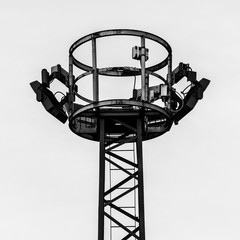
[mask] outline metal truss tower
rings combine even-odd
[[[99,185],[99,215],[98,224],[99,230],[98,235],[98,239],[104,240],[104,227],[105,217],[109,220],[110,239],[122,239],[128,239],[132,237],[136,239],[145,239],[144,216],[143,174],[142,143],[142,119],[138,116],[134,121],[134,125],[128,125],[129,123],[118,117],[113,121],[122,124],[126,127],[127,134],[123,133],[113,141],[107,141],[108,133],[104,132],[107,130],[106,126],[111,119],[103,118],[100,119],[100,162]],[[109,185],[106,189],[105,183],[106,169],[104,164],[109,163]],[[134,149],[129,142],[129,140],[136,141],[136,147],[137,155],[135,159],[135,149]],[[131,137],[127,140],[127,136]]]
[[[143,141],[153,139],[169,131],[173,123],[177,124],[181,119],[193,109],[207,87],[210,81],[204,78],[197,82],[195,73],[188,64],[181,63],[172,71],[172,50],[169,44],[163,39],[150,33],[136,30],[122,29],[113,29],[90,34],[79,39],[69,49],[69,71],[64,70],[60,65],[53,66],[50,74],[46,69],[42,69],[42,83],[35,81],[30,84],[37,96],[37,100],[42,103],[47,111],[63,123],[69,120],[69,126],[73,133],[90,140],[99,142],[99,196],[98,219],[98,240],[133,239],[145,240],[144,195],[143,164]],[[140,62],[140,68],[132,67],[113,67],[99,68],[97,62],[97,39],[113,36],[128,36],[140,38],[140,46],[132,47],[132,58]],[[99,81],[101,76],[116,77],[140,77],[140,88],[136,89],[134,83],[133,94],[129,98],[119,99],[99,99]],[[166,58],[154,65],[146,67],[146,62],[149,57],[149,50],[146,46],[146,39],[162,46],[167,53]],[[92,67],[76,59],[76,49],[90,40],[92,51]],[[92,74],[92,100],[82,96],[78,91],[78,83],[80,79]],[[68,91],[59,102],[54,95],[50,90],[50,85],[55,78],[67,87]],[[183,78],[187,79],[188,85],[180,95],[173,86]],[[167,71],[166,78],[162,77],[157,71],[166,67]],[[161,83],[153,86],[149,82],[153,77]],[[75,69],[82,70],[76,78],[74,74]],[[162,105],[153,103],[159,99]]]

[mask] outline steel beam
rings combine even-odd
[[[98,216],[98,240],[104,240],[104,202],[105,182],[105,123],[104,119],[100,119],[100,154],[99,173],[99,197]]]
[[[140,224],[139,222],[140,232],[140,238],[141,240],[145,240],[145,230],[144,211],[144,190],[143,171],[143,163],[142,144],[142,131],[143,123],[142,119],[138,118],[137,121],[137,144],[136,142],[137,148],[137,153],[138,171],[138,193],[139,211],[139,216]]]

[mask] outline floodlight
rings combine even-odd
[[[37,97],[37,101],[41,102],[46,110],[52,115],[56,118],[63,123],[64,123],[67,121],[68,117],[64,111],[63,108],[63,104],[57,100],[51,91],[45,86],[39,82],[37,81],[35,81],[31,83],[30,84],[34,92],[36,93]]]
[[[203,78],[192,87],[191,88],[184,99],[183,107],[174,115],[173,114],[173,118],[176,124],[180,120],[192,110],[195,106],[198,101],[199,100],[203,98],[203,93],[206,89],[208,86],[210,82],[208,79]]]

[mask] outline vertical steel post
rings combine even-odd
[[[142,143],[142,129],[143,123],[141,118],[138,118],[137,121],[137,140],[136,144],[137,152],[138,172],[138,192],[139,212],[139,235],[141,240],[145,240],[145,227],[144,204],[144,189],[143,170],[143,162]]]
[[[145,42],[145,38],[143,35],[141,38],[141,61],[140,59],[141,65],[141,80],[142,96],[142,100],[144,101],[148,100],[146,98],[146,73],[145,69],[146,55]]]
[[[102,118],[100,118],[100,153],[99,160],[100,158],[99,167],[99,197],[98,216],[98,240],[104,240],[104,201],[105,181],[105,120]]]
[[[92,57],[93,73],[93,101],[99,101],[99,83],[98,79],[97,64],[97,57],[96,42],[96,38],[93,38],[92,41]]]

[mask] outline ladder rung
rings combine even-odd
[[[123,207],[118,207],[122,209],[129,208],[135,208],[135,206],[121,206]]]
[[[130,172],[130,170],[134,171],[136,169],[134,168],[124,168],[124,170],[129,170]],[[119,170],[124,171],[122,169],[116,168],[112,168],[109,170]]]
[[[116,152],[129,151],[134,151],[134,149],[126,149],[124,150],[111,150],[111,152]]]
[[[123,228],[121,226],[113,225],[115,226],[111,226],[111,228]],[[137,226],[125,226],[123,227],[130,228],[135,228]]]

